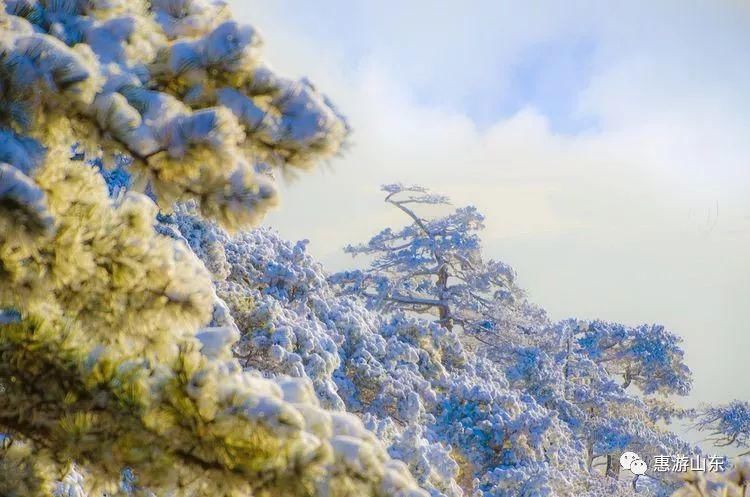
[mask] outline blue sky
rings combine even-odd
[[[674,90],[722,90],[730,98],[743,90],[740,84],[750,81],[750,69],[742,61],[750,40],[747,28],[750,8],[739,1],[696,1],[624,2],[619,5],[609,2],[512,2],[482,1],[456,2],[413,0],[409,2],[324,0],[315,2],[283,0],[272,3],[235,2],[242,12],[254,10],[263,30],[264,19],[313,41],[331,58],[336,57],[345,71],[352,72],[372,65],[397,78],[420,104],[460,110],[480,124],[487,125],[530,105],[549,118],[553,128],[566,132],[584,131],[597,122],[593,110],[580,108],[580,98],[595,77],[626,63],[655,64],[650,74],[645,66],[632,70],[632,78],[651,79],[651,93],[657,93],[665,83],[676,83]]]
[[[399,75],[412,92],[416,102],[423,105],[460,109],[481,126],[490,125],[498,119],[508,117],[528,105],[536,107],[549,118],[552,128],[561,132],[581,132],[595,126],[596,118],[576,112],[576,100],[591,76],[595,61],[596,41],[585,28],[569,33],[553,32],[528,41],[511,53],[497,57],[497,44],[504,42],[497,32],[503,28],[496,17],[484,15],[495,2],[478,2],[468,10],[458,4],[415,2],[404,5],[389,1],[374,8],[372,2],[344,2],[327,0],[313,3],[281,2],[272,8],[275,13],[283,13],[284,21],[289,28],[302,31],[337,53],[352,70],[361,64],[379,64],[387,71]],[[441,83],[446,77],[462,76],[459,86],[447,87]],[[528,24],[534,24],[533,13],[523,21]],[[449,68],[442,62],[447,59],[452,60]],[[434,29],[421,29],[433,25]]]
[[[377,186],[388,181],[417,182],[451,196],[458,205],[473,203],[488,217],[484,238],[487,255],[513,264],[531,297],[556,317],[597,317],[629,323],[660,322],[685,337],[685,349],[697,379],[688,405],[750,397],[745,351],[750,350],[750,93],[750,4],[738,0],[622,2],[385,1],[230,1],[239,17],[260,29],[272,64],[290,76],[309,76],[350,118],[354,130],[351,147],[341,159],[284,184],[283,206],[266,221],[289,239],[309,238],[311,252],[333,270],[353,265],[340,249],[346,243],[363,240],[385,224],[404,222],[384,207]]]

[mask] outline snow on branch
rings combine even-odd
[[[293,81],[275,74],[262,59],[262,40],[256,29],[233,20],[226,5],[203,0],[54,2],[35,0],[8,0],[0,5],[0,136],[19,135],[16,141],[33,142],[33,148],[69,145],[79,141],[93,150],[101,149],[109,156],[120,151],[134,158],[131,168],[144,188],[150,184],[162,207],[168,210],[174,201],[196,199],[204,214],[233,229],[253,224],[277,201],[277,190],[270,178],[256,172],[260,164],[307,167],[338,153],[349,132],[348,124],[332,103],[307,80]],[[6,163],[27,172],[44,157],[35,149],[31,155],[20,150]]]

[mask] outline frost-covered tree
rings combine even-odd
[[[207,0],[99,1],[8,0],[0,4],[0,160],[29,178],[44,164],[45,147],[80,142],[92,150],[101,150],[109,164],[116,153],[125,153],[132,161],[131,169],[141,187],[148,184],[164,209],[177,200],[196,199],[203,213],[234,229],[252,222],[276,202],[276,190],[267,175],[257,173],[268,165],[307,166],[336,152],[347,134],[347,124],[330,103],[307,80],[293,81],[276,75],[261,58],[262,41],[256,30],[233,20],[227,6]],[[31,179],[28,188],[38,188]]]
[[[702,409],[696,424],[699,429],[708,433],[708,439],[717,446],[722,447],[734,446],[743,449],[748,449],[743,455],[750,454],[750,402],[735,400],[725,405],[715,406],[708,406]]]
[[[584,429],[589,467],[600,457],[606,457],[606,473],[619,474],[619,464],[615,455],[625,450],[639,450],[645,455],[686,446],[675,437],[658,428],[657,423],[661,421],[669,422],[675,417],[681,415],[681,410],[669,401],[669,395],[687,395],[692,383],[691,372],[684,362],[684,354],[679,346],[681,339],[658,325],[643,325],[632,327],[601,321],[568,320],[556,324],[553,328],[561,354],[564,391],[563,398],[581,409],[581,425]]]
[[[589,322],[566,323],[570,330],[569,338],[575,342],[575,350],[595,362],[605,367],[609,375],[621,379],[623,389],[634,386],[645,394],[668,394],[687,395],[692,385],[691,371],[684,362],[684,353],[680,347],[681,339],[660,325],[644,325],[633,327],[598,320]]]
[[[465,332],[479,338],[489,336],[488,340],[496,342],[500,339],[495,334],[499,322],[506,326],[524,329],[531,322],[545,319],[542,311],[528,304],[521,290],[515,283],[515,274],[510,267],[499,261],[483,260],[478,232],[484,228],[482,215],[472,206],[459,208],[441,217],[428,217],[421,210],[431,207],[445,207],[449,205],[449,198],[431,192],[423,187],[392,184],[381,187],[386,194],[385,202],[405,215],[410,223],[397,231],[387,227],[363,245],[349,246],[344,250],[354,256],[365,255],[373,260],[367,269],[340,273],[333,276],[333,281],[342,286],[344,293],[362,296],[371,308],[389,312],[396,310],[434,316],[437,323],[449,329],[457,325]]]
[[[320,265],[307,256],[304,243],[289,244],[265,229],[232,236],[217,226],[201,219],[193,206],[182,206],[161,225],[161,231],[186,241],[212,271],[215,287],[234,317],[243,336],[234,349],[244,366],[270,377],[285,375],[310,379],[323,405],[354,412],[387,444],[390,455],[406,463],[420,484],[434,496],[457,497],[463,495],[514,495],[519,491],[555,491],[564,496],[562,489],[585,476],[577,462],[567,428],[529,395],[509,389],[502,370],[496,365],[464,348],[457,331],[399,311],[386,315],[368,310],[357,298],[339,296]]]
[[[557,414],[568,426],[574,437],[584,448],[585,466],[591,471],[616,478],[620,477],[619,454],[627,450],[636,451],[645,458],[664,453],[692,453],[694,449],[662,426],[687,413],[671,402],[672,395],[685,395],[691,387],[691,373],[685,364],[679,338],[659,325],[643,325],[632,327],[601,321],[566,320],[521,332],[504,331],[504,346],[492,348],[487,354],[503,366],[511,386],[529,393],[540,403]],[[657,486],[669,488],[674,482],[668,481]],[[648,473],[651,479],[660,476]]]
[[[236,325],[213,287],[210,272],[185,243],[155,232],[157,205],[136,190],[147,190],[167,212],[176,200],[194,202],[201,213],[232,229],[247,226],[275,202],[276,193],[265,171],[269,165],[307,166],[336,152],[347,132],[346,122],[307,81],[294,82],[275,75],[259,58],[260,40],[255,31],[232,20],[225,5],[201,0],[105,1],[8,0],[0,3],[0,462],[0,495],[24,497],[118,493],[125,467],[130,492],[183,496],[424,496],[402,463],[393,460],[373,434],[352,414],[324,410],[307,379],[269,378],[243,370],[229,349],[238,336]],[[103,175],[80,156],[98,153],[105,168],[123,163],[134,180],[131,191],[118,190],[112,199]],[[70,154],[75,142],[83,150]]]
[[[625,450],[639,450],[645,458],[653,454],[689,452],[689,446],[659,424],[681,413],[667,399],[672,394],[686,395],[691,385],[690,370],[685,366],[679,338],[658,325],[627,326],[601,321],[569,320],[552,324],[541,309],[528,302],[515,282],[514,272],[505,263],[483,259],[479,234],[484,218],[472,207],[459,208],[445,214],[448,199],[417,186],[386,185],[386,202],[406,214],[409,224],[398,230],[386,228],[364,244],[347,247],[347,253],[369,256],[369,266],[363,270],[346,271],[330,277],[343,294],[357,296],[372,310],[392,315],[404,312],[427,318],[445,329],[458,331],[461,341],[477,355],[486,357],[506,379],[511,391],[522,392],[546,413],[562,422],[569,439],[567,449],[577,454],[583,470],[577,473],[594,477],[585,486],[598,489],[596,475],[619,477],[619,454]],[[484,479],[495,489],[501,483],[520,492],[520,481],[538,480],[532,474],[559,481],[553,466],[533,471],[530,466],[522,469],[500,465],[496,473],[486,472]],[[503,454],[502,448],[477,439],[460,443],[485,446],[488,454]]]

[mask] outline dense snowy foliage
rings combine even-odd
[[[226,302],[243,336],[234,349],[246,366],[267,374],[309,378],[324,405],[360,414],[366,425],[387,442],[392,456],[406,462],[423,487],[436,496],[470,495],[476,484],[478,495],[515,495],[521,486],[528,492],[549,492],[570,485],[585,485],[568,428],[529,395],[510,389],[498,364],[465,350],[459,333],[434,323],[399,312],[386,316],[370,311],[353,297],[337,297],[321,267],[305,254],[304,245],[284,242],[266,230],[257,230],[230,238],[223,230],[201,221],[191,207],[182,207],[162,225],[162,230],[184,238],[213,272],[218,295]]]
[[[492,310],[482,316],[485,325],[477,341],[462,319],[446,325],[439,308],[413,307],[402,298],[397,304],[373,296],[364,281],[386,281],[379,289],[386,293],[389,278],[398,279],[396,271],[379,276],[376,269],[328,276],[305,252],[305,242],[286,243],[266,229],[232,235],[200,218],[194,205],[182,205],[159,226],[160,231],[185,240],[211,271],[218,296],[225,302],[243,337],[235,346],[235,353],[246,367],[268,376],[284,375],[309,378],[324,406],[356,412],[389,446],[390,455],[407,463],[422,486],[434,495],[627,495],[631,490],[614,460],[625,449],[639,449],[646,455],[692,451],[683,441],[659,427],[659,421],[680,413],[663,396],[688,392],[691,375],[683,363],[678,338],[656,325],[629,327],[612,323],[571,320],[553,324],[515,288],[510,309]],[[638,490],[663,496],[676,483],[651,480],[641,483]],[[504,268],[504,274],[513,274],[503,263],[483,264],[477,234],[471,246],[474,267]],[[421,299],[430,299],[436,287],[429,283],[419,286]],[[469,308],[448,300],[452,316]],[[391,267],[408,267],[402,260],[393,260]],[[621,483],[603,476],[623,476]],[[453,226],[457,224],[435,222],[433,226]],[[468,236],[459,232],[455,239],[467,240]],[[429,264],[429,257],[421,257],[419,264]],[[507,278],[503,288],[511,287],[512,279]],[[458,248],[452,255],[465,256]]]
[[[449,330],[459,330],[468,356],[489,361],[502,371],[510,391],[521,392],[546,412],[545,416],[560,423],[566,434],[568,452],[588,472],[619,476],[618,454],[626,450],[639,450],[645,457],[662,453],[690,453],[692,449],[658,424],[681,414],[681,410],[668,401],[669,394],[685,395],[691,387],[691,374],[684,362],[678,338],[658,325],[627,326],[599,321],[568,320],[552,324],[542,310],[529,303],[516,284],[514,272],[503,262],[483,260],[479,235],[483,218],[473,207],[459,208],[442,216],[427,216],[429,207],[447,207],[448,199],[418,186],[385,185],[386,203],[404,212],[408,224],[399,230],[386,228],[364,244],[346,248],[349,253],[371,257],[368,269],[338,273],[330,278],[343,295],[357,296],[367,307],[388,317],[407,313]],[[541,474],[553,481],[566,481],[551,468],[535,471],[516,462],[482,467],[514,492],[523,492],[521,483]],[[519,480],[514,488],[512,478]]]
[[[709,433],[709,439],[719,446],[735,446],[745,450],[745,454],[750,454],[750,402],[737,400],[726,405],[716,406],[708,406],[701,412],[697,423],[698,427]]]
[[[118,188],[113,200],[101,173],[81,158],[87,151],[101,154],[104,166],[125,162],[137,188],[147,187],[166,211],[178,199],[193,199],[203,213],[234,229],[258,218],[276,197],[266,171],[268,164],[306,165],[335,153],[348,131],[345,122],[309,83],[288,81],[275,75],[260,61],[258,33],[231,20],[226,7],[201,0],[136,2],[18,0],[0,3],[0,257],[2,328],[0,335],[0,432],[3,436],[0,470],[0,494],[8,496],[74,495],[84,486],[93,495],[117,491],[125,468],[136,478],[126,486],[148,488],[162,495],[237,495],[423,496],[402,463],[394,461],[356,415],[323,410],[311,386],[303,380],[268,379],[243,371],[228,347],[238,336],[212,285],[209,272],[184,244],[154,231],[157,207],[147,196]]]
[[[196,199],[203,213],[234,229],[254,221],[276,202],[276,188],[266,175],[256,173],[270,165],[307,166],[336,152],[347,135],[348,125],[326,98],[306,80],[292,81],[276,75],[261,58],[262,39],[254,28],[234,22],[226,5],[205,0],[101,1],[8,0],[0,3],[0,162],[7,163],[26,178],[15,179],[16,190],[37,188],[28,175],[44,163],[44,147],[81,142],[92,150],[101,149],[109,163],[115,151],[129,155],[139,184],[149,183],[163,208],[168,208],[174,200]]]
[[[284,80],[263,63],[257,31],[233,21],[225,5],[204,0],[0,0],[0,497],[98,497],[102,495],[269,497],[528,497],[668,495],[677,482],[650,474],[638,482],[624,476],[616,459],[621,451],[638,449],[644,455],[692,450],[661,424],[682,413],[668,398],[688,393],[692,381],[676,336],[657,325],[627,326],[601,321],[567,320],[556,324],[526,298],[507,264],[483,258],[480,235],[483,219],[473,206],[430,216],[422,208],[448,209],[448,199],[420,187],[385,186],[386,202],[408,216],[405,228],[383,230],[365,244],[346,249],[372,259],[368,268],[330,275],[306,253],[305,242],[288,243],[267,229],[249,229],[277,199],[271,173],[276,166],[309,166],[338,152],[349,130],[345,120],[309,82]],[[730,444],[747,442],[747,405],[706,409],[703,423]],[[717,482],[694,477],[679,496],[707,496],[707,488],[741,489],[747,479],[747,467],[740,464]]]

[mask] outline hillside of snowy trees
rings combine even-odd
[[[513,268],[482,251],[483,215],[471,206],[452,206],[448,198],[418,185],[383,185],[383,207],[401,214],[401,225],[377,227],[369,240],[352,240],[353,270],[332,274],[306,252],[306,242],[289,242],[258,223],[279,202],[275,174],[288,168],[309,168],[341,152],[351,131],[345,117],[310,81],[285,79],[265,62],[258,31],[234,20],[226,5],[205,0],[0,0],[0,497],[202,497],[508,497],[621,496],[744,497],[750,476],[750,463],[737,459],[722,473],[633,473],[621,467],[620,454],[634,450],[649,464],[660,454],[700,454],[670,428],[676,419],[691,419],[718,446],[750,450],[750,404],[741,401],[692,411],[674,401],[690,392],[692,378],[677,334],[656,323],[628,326],[601,319],[553,320],[519,288]]]

